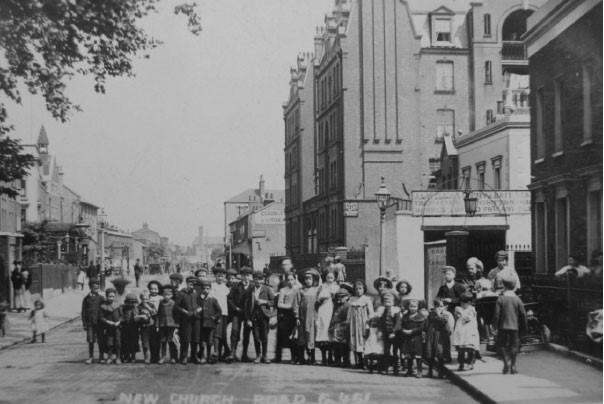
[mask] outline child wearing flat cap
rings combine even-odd
[[[122,362],[126,363],[135,362],[136,353],[140,351],[139,342],[139,325],[142,321],[142,319],[139,315],[137,307],[138,303],[138,299],[134,293],[128,293],[125,297],[124,303],[122,307],[122,314],[120,322],[121,332],[121,348]]]
[[[212,285],[210,281],[206,280],[200,281],[201,292],[198,298],[198,312],[200,316],[200,364],[208,363],[212,364],[216,362],[216,352],[212,353],[215,328],[220,326],[222,313],[221,307],[216,299],[210,295]]]
[[[380,298],[382,303],[377,309],[373,316],[378,318],[378,329],[382,337],[384,349],[384,354],[380,366],[380,373],[386,374],[390,365],[393,365],[393,371],[395,375],[399,373],[398,361],[394,358],[398,358],[398,349],[396,335],[401,328],[401,308],[394,305],[396,292],[390,289],[382,291]]]

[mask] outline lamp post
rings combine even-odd
[[[384,177],[381,177],[381,184],[379,190],[375,194],[377,204],[380,211],[380,247],[379,270],[379,276],[382,276],[383,272],[383,268],[385,259],[385,245],[384,241],[385,237],[384,233],[385,231],[385,214],[390,198],[391,194],[386,187],[384,181]]]
[[[105,287],[105,275],[104,264],[105,260],[104,229],[106,225],[106,218],[107,216],[102,209],[101,212],[98,216],[99,225],[100,231],[100,243],[99,241],[100,249],[100,263],[99,276],[100,287],[103,291]]]

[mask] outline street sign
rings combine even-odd
[[[358,217],[358,202],[345,202],[344,207],[344,216],[347,217]]]

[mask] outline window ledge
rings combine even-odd
[[[593,144],[593,140],[591,139],[583,141],[580,145],[581,147],[591,145]]]
[[[396,140],[396,144],[401,144],[402,143],[402,139],[398,138]]]
[[[435,89],[434,94],[448,95],[452,95],[455,94],[455,90],[436,90]]]
[[[374,139],[373,140],[374,145],[375,144],[379,144],[380,143],[380,139],[376,139],[378,138]]]
[[[493,85],[493,81],[486,81],[485,80],[484,85]]]
[[[563,155],[564,155],[564,151],[559,151],[552,154],[553,159],[554,158],[559,157]]]
[[[545,161],[545,158],[541,158],[534,160],[534,164],[539,164]]]

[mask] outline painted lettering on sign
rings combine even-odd
[[[285,224],[285,214],[283,210],[276,210],[263,210],[255,214],[255,224]]]
[[[531,213],[530,206],[531,197],[530,191],[487,191],[475,190],[472,194],[477,200],[476,216],[487,215],[495,216],[512,215],[527,215]],[[412,195],[413,216],[465,216],[464,197],[463,191],[443,191],[439,192],[419,191],[414,191]]]
[[[344,216],[347,217],[358,217],[358,202],[345,202],[344,207]]]

